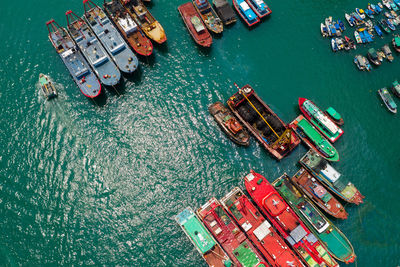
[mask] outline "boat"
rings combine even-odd
[[[323,184],[333,193],[344,201],[358,205],[362,203],[364,197],[354,185],[345,177],[330,165],[328,161],[321,156],[316,152],[310,149],[300,160],[300,164],[312,174],[317,180]]]
[[[380,2],[377,3],[377,4],[382,11],[384,7],[382,3]]]
[[[243,192],[240,188],[236,187],[221,199],[222,204],[236,223],[236,224],[241,226],[242,229],[257,248],[267,260],[271,266],[303,266],[302,262],[290,248],[286,245],[284,240],[279,235],[269,222],[263,217],[259,211],[250,200]]]
[[[332,37],[333,36],[337,36],[338,34],[336,30],[336,29],[333,24],[329,24],[329,29]]]
[[[343,118],[341,116],[333,107],[328,107],[324,112],[325,115],[329,116],[329,117],[336,125],[340,126],[344,124]]]
[[[259,18],[250,7],[245,0],[232,0],[233,2],[233,4],[236,10],[240,16],[246,23],[249,27],[250,27],[260,22],[260,20]]]
[[[389,30],[395,31],[396,29],[394,25],[395,24],[393,24],[391,19],[386,19],[386,22],[387,26],[391,29]]]
[[[374,25],[374,29],[375,31],[378,35],[378,36],[382,37],[383,35],[383,33],[378,25]]]
[[[390,33],[391,31],[388,26],[386,21],[384,19],[380,19],[382,20],[378,21],[379,24],[386,33]]]
[[[278,231],[283,238],[289,243],[292,248],[308,266],[314,267],[321,266],[337,266],[337,263],[335,262],[321,243],[289,206],[274,188],[267,180],[265,177],[251,170],[250,173],[245,176],[244,181],[246,189],[250,196],[262,212]]]
[[[388,9],[389,9],[390,11],[391,7],[389,0],[382,0],[382,4]]]
[[[400,7],[400,0],[393,0],[396,5]]]
[[[354,250],[350,242],[347,238],[323,213],[318,210],[307,196],[300,193],[296,187],[292,182],[289,176],[285,173],[271,184],[275,187],[275,188],[294,211],[311,231],[321,242],[333,258],[329,262],[331,266],[338,265],[334,259],[347,263],[352,263],[355,261],[356,257]]]
[[[358,15],[359,15],[361,19],[365,19],[366,17],[364,10],[359,8],[356,8],[355,10]]]
[[[382,100],[389,111],[393,113],[397,113],[397,106],[390,94],[386,87],[385,87],[378,90],[378,94],[379,94]]]
[[[232,8],[228,2],[227,0],[213,0],[213,4],[218,15],[225,25],[229,25],[236,22],[237,21],[236,16]]]
[[[337,32],[341,31],[341,28],[338,22],[334,22],[333,24]]]
[[[356,25],[359,25],[364,24],[364,21],[356,12],[352,12],[351,15],[355,20],[356,21]]]
[[[393,94],[400,98],[400,84],[397,80],[393,82],[392,85],[392,90]]]
[[[373,19],[374,17],[374,12],[372,10],[368,9],[367,10],[366,8],[365,13],[369,18]]]
[[[246,1],[248,4],[260,19],[266,17],[266,16],[271,14],[272,12],[268,5],[262,0],[246,0]]]
[[[159,44],[165,43],[167,40],[167,38],[164,30],[160,23],[156,20],[141,1],[142,0],[120,0],[121,4],[125,7],[128,12],[135,21],[146,35],[149,38]]]
[[[344,42],[343,38],[336,38],[337,49],[338,48],[340,50],[344,49]]]
[[[209,0],[193,0],[193,5],[198,13],[202,19],[208,30],[214,33],[218,34],[223,32],[223,24],[222,22],[208,1]]]
[[[396,35],[392,40],[392,44],[394,49],[396,50],[394,51],[400,52],[400,36]]]
[[[332,143],[336,142],[338,138],[342,136],[343,130],[336,125],[328,116],[324,114],[322,110],[315,105],[312,101],[304,98],[299,98],[298,101],[300,111],[301,111],[308,120],[310,122]]]
[[[378,57],[381,62],[382,62],[385,57],[386,59],[386,56],[384,52],[382,50],[378,49],[377,52]]]
[[[137,58],[127,44],[118,31],[113,25],[110,20],[102,9],[90,0],[84,0],[83,2],[85,13],[84,11],[84,16],[89,26],[95,34],[97,38],[101,43],[116,64],[120,71],[124,73],[129,74],[133,73],[137,68],[139,63]]]
[[[246,236],[244,232],[240,230],[240,229],[227,213],[220,202],[216,198],[212,198],[196,211],[197,216],[201,219],[203,223],[222,247],[231,259],[235,266],[263,267],[267,266],[262,257]]]
[[[347,51],[351,49],[352,47],[352,43],[351,45],[350,40],[349,38],[345,36],[344,40],[343,38],[342,40],[344,45],[344,49]]]
[[[339,24],[340,29],[342,32],[346,30],[346,28],[342,20],[338,19],[337,23]]]
[[[359,69],[363,71],[370,71],[372,68],[367,58],[359,54],[355,56],[354,61],[354,62]]]
[[[68,30],[70,34],[79,47],[80,50],[85,57],[92,68],[101,82],[103,84],[107,86],[114,86],[118,84],[121,78],[121,74],[119,70],[96,37],[94,33],[84,20],[80,18],[74,13],[70,10],[66,12]]]
[[[321,156],[330,161],[339,161],[339,155],[337,151],[333,145],[329,141],[323,137],[317,129],[309,122],[307,120],[303,115],[300,115],[288,125],[295,132],[307,146],[314,150],[318,152]]]
[[[363,42],[360,35],[358,31],[356,31],[354,32],[354,36],[355,38],[357,43],[363,43]]]
[[[365,35],[365,30],[364,29],[361,31],[359,31],[359,35],[362,41],[362,43],[367,43],[367,39]]]
[[[328,214],[336,218],[341,219],[347,219],[348,215],[344,207],[326,188],[305,169],[301,168],[290,180],[310,199],[320,208]]]
[[[286,156],[290,152],[301,142],[292,131],[272,110],[269,106],[262,101],[250,85],[246,85],[240,88],[235,84],[238,90],[227,102],[228,106],[234,114],[248,130],[261,144],[269,153],[279,160]]]
[[[369,50],[368,48],[367,58],[368,56],[369,61],[371,61],[374,65],[378,66],[381,65],[381,62],[378,57],[376,50],[374,48],[370,48]]]
[[[210,113],[214,118],[218,124],[231,140],[240,145],[247,146],[249,145],[250,138],[249,135],[239,122],[234,116],[229,109],[226,108],[220,101],[210,105],[208,109]]]
[[[384,14],[386,18],[393,19],[394,17],[391,12],[385,12]]]
[[[390,4],[393,11],[398,11],[399,9],[396,4],[392,1],[391,0]]]
[[[192,243],[196,248],[206,262],[210,267],[222,267],[231,266],[232,262],[229,257],[204,226],[196,215],[190,207],[188,207],[181,212],[175,216],[175,220]]]
[[[344,36],[345,41],[347,44],[350,50],[351,49],[356,49],[356,45],[354,41],[348,37],[346,36]]]
[[[138,54],[142,56],[150,56],[153,51],[153,46],[151,42],[145,35],[135,21],[118,0],[112,0],[108,2],[105,0],[103,5],[104,9],[109,18],[113,21],[115,25],[123,36],[126,41],[134,51]]]
[[[350,26],[352,27],[355,26],[355,22],[353,17],[346,13],[345,14],[345,18]]]
[[[378,5],[371,4],[371,6],[376,13],[378,14],[382,12],[382,8],[377,4]]]
[[[337,52],[339,50],[336,40],[336,38],[332,38],[331,41],[331,47],[333,52]]]
[[[212,38],[206,27],[200,18],[195,9],[195,8],[191,2],[179,5],[178,10],[188,30],[192,37],[198,45],[205,47],[210,47],[212,43]]]
[[[72,38],[65,28],[61,27],[52,19],[46,23],[49,32],[48,36],[50,41],[63,62],[67,68],[71,76],[81,91],[86,97],[93,98],[97,97],[101,92],[101,87],[100,83],[95,74],[90,67],[88,63],[82,53],[79,49],[74,42]]]
[[[329,35],[329,33],[327,27],[326,28],[325,24],[321,23],[320,27],[321,31],[321,35],[324,37],[330,36]]]
[[[39,76],[39,83],[41,87],[42,91],[45,96],[47,100],[57,97],[58,94],[57,93],[56,89],[53,84],[51,80],[47,75],[40,73]]]
[[[389,62],[391,62],[395,59],[394,58],[390,49],[388,45],[386,43],[382,48],[382,50],[385,54],[386,57]]]

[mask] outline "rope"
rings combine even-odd
[[[221,258],[224,259],[227,257],[221,255],[217,253],[212,250],[210,251],[215,254]]]
[[[122,96],[121,95],[115,87],[116,86],[112,86],[112,87],[118,95],[118,96]]]

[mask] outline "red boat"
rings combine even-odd
[[[236,187],[224,197],[221,201],[226,209],[237,224],[242,226],[242,228],[246,233],[249,238],[255,245],[272,266],[304,266],[294,252],[287,246],[285,242],[277,233],[268,221],[263,217],[255,206],[250,201],[248,197],[244,194],[240,188]]]
[[[207,202],[207,203],[197,210],[197,214],[204,224],[223,248],[225,251],[234,262],[236,266],[257,267],[255,266],[266,267],[267,265],[262,257],[252,244],[250,240],[246,238],[246,236],[232,220],[218,200],[213,198]]]
[[[189,2],[179,6],[178,9],[187,28],[193,38],[198,45],[205,47],[210,47],[212,43],[212,38],[206,27],[201,19],[198,14],[195,8],[191,2]]]
[[[103,6],[106,13],[112,20],[125,39],[133,50],[140,55],[145,56],[150,56],[153,51],[153,46],[151,42],[145,35],[135,21],[127,11],[118,0],[114,0],[107,2],[105,0]]]
[[[331,266],[328,259],[324,258],[320,255],[326,253],[326,250],[321,243],[310,231],[307,227],[283,199],[271,184],[261,175],[252,171],[244,178],[246,189],[254,201],[268,219],[304,261],[308,266]]]
[[[226,102],[234,114],[247,128],[257,139],[275,158],[279,160],[286,156],[290,152],[300,143],[300,140],[292,130],[271,110],[269,106],[262,101],[249,84],[241,88],[237,87],[238,91]]]

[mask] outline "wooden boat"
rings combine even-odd
[[[303,266],[302,262],[290,248],[286,245],[284,240],[279,235],[269,222],[263,217],[259,211],[250,200],[243,192],[240,188],[236,187],[221,199],[222,203],[235,222],[240,225],[249,238],[255,245],[266,259],[271,266],[295,266],[299,267]]]
[[[344,176],[331,166],[327,160],[323,158],[320,154],[313,150],[309,150],[300,160],[300,164],[306,169],[318,180],[322,183],[332,192],[345,201],[351,203],[358,205],[362,203],[364,197],[356,187]]]
[[[108,2],[105,0],[103,5],[104,9],[108,16],[113,22],[130,46],[137,54],[144,56],[150,56],[153,51],[153,46],[151,42],[145,35],[135,21],[118,0],[112,0]]]
[[[167,39],[164,29],[161,25],[152,15],[141,1],[142,0],[120,0],[121,4],[126,8],[129,13],[145,34],[152,40],[160,44],[164,43]]]
[[[291,178],[293,183],[306,195],[319,207],[327,213],[332,216],[339,219],[347,219],[348,215],[344,207],[330,192],[326,190],[324,186],[316,179],[315,179],[306,169],[302,168]]]
[[[271,9],[268,6],[263,0],[246,0],[247,4],[249,5],[259,18],[263,18],[272,13]]]
[[[263,258],[251,242],[230,217],[219,201],[215,197],[208,201],[208,202],[198,209],[196,213],[205,225],[229,256],[232,260],[235,266],[264,267],[268,265]]]
[[[356,257],[354,250],[350,242],[344,234],[321,212],[313,204],[307,196],[301,194],[291,181],[289,176],[285,173],[271,184],[275,187],[275,188],[286,201],[293,210],[302,220],[308,228],[321,242],[332,257],[327,266],[339,266],[333,258],[342,261],[346,263],[351,263],[355,261]]]
[[[233,263],[225,252],[209,232],[204,226],[199,219],[195,214],[191,208],[187,208],[175,216],[175,220],[198,251],[202,256],[209,266],[216,267],[224,267],[229,266]]]
[[[356,42],[360,44],[361,43],[363,43],[359,33],[360,32],[356,31],[354,32],[354,36],[356,40]]]
[[[323,112],[328,116],[329,116],[332,121],[337,125],[340,126],[344,124],[343,118],[341,116],[333,107],[329,107]]]
[[[393,82],[392,85],[392,91],[394,95],[400,98],[400,84],[397,80]]]
[[[229,137],[233,141],[237,144],[245,146],[249,145],[250,138],[249,135],[239,122],[234,116],[229,109],[226,108],[220,101],[210,105],[208,109],[210,113],[214,118],[218,124],[222,129]]]
[[[290,244],[292,248],[308,266],[338,266],[336,262],[329,254],[323,245],[296,214],[293,210],[268,181],[267,179],[260,174],[251,171],[244,179],[245,186],[248,193],[264,215],[274,226],[285,240]]]
[[[324,158],[330,161],[339,161],[339,155],[337,151],[333,145],[329,141],[323,137],[320,133],[311,123],[306,120],[303,115],[299,115],[298,117],[289,124],[289,127],[295,131],[296,133],[306,145],[315,151]]]
[[[191,2],[179,5],[178,10],[189,32],[197,44],[204,47],[210,47],[212,43],[212,38],[206,27],[200,18],[195,8]]]
[[[232,8],[229,4],[227,0],[213,0],[213,4],[217,13],[219,17],[223,22],[226,26],[227,25],[231,24],[237,21],[236,16]]]
[[[233,4],[236,10],[240,16],[246,23],[249,27],[250,27],[260,22],[260,20],[258,17],[250,7],[245,0],[232,0],[233,2]]]
[[[354,63],[355,63],[359,70],[366,71],[370,71],[372,68],[367,58],[361,55],[356,55],[354,59]]]
[[[397,106],[390,94],[386,87],[378,90],[378,94],[379,94],[382,100],[389,111],[393,113],[397,113]]]
[[[300,143],[300,140],[276,114],[271,110],[269,106],[262,101],[249,84],[241,88],[237,87],[238,91],[226,102],[231,110],[247,128],[263,146],[270,153],[277,159],[279,160],[286,156],[290,152]]]
[[[385,44],[382,48],[382,50],[384,53],[388,61],[391,62],[395,59],[394,58],[391,51],[389,47],[389,45]]]
[[[39,79],[39,83],[41,87],[43,93],[47,99],[48,100],[57,97],[57,93],[56,89],[48,76],[41,73],[40,72]]]
[[[377,53],[375,49],[374,48],[371,48],[369,49],[368,50],[367,56],[369,60],[370,61],[375,65],[377,66],[381,65],[381,61],[380,61]]]
[[[222,22],[208,1],[209,0],[193,0],[193,5],[202,19],[208,30],[217,34],[222,33],[223,31],[223,24]]]

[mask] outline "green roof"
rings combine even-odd
[[[247,243],[247,241],[244,241],[235,249],[233,253],[241,264],[245,267],[253,267],[257,265],[260,261],[259,259],[253,250],[254,249],[251,249]]]
[[[354,254],[354,251],[352,246],[348,239],[344,236],[344,234],[339,231],[335,226],[331,224],[331,226],[330,230],[320,234],[320,236],[321,240],[325,242],[329,251],[333,255],[339,259],[343,261],[347,258]]]
[[[400,44],[400,37],[395,37],[395,42],[396,46],[398,46],[399,48]]]
[[[340,114],[332,107],[329,107],[326,111],[330,116],[337,120],[340,120],[341,118]]]

